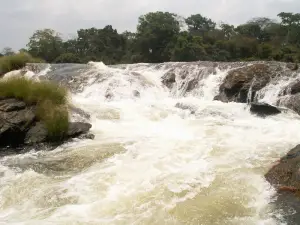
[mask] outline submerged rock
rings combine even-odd
[[[197,107],[195,106],[183,103],[176,103],[175,107],[183,110],[188,110],[192,113],[190,114],[195,114],[196,110],[197,112]]]
[[[250,108],[250,112],[259,116],[265,117],[266,116],[272,115],[276,115],[281,113],[281,110],[280,110],[276,107],[266,103],[252,103]]]
[[[139,98],[140,96],[140,92],[136,90],[133,90],[133,96],[134,96]]]

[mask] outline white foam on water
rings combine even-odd
[[[91,114],[92,132],[96,135],[95,140],[81,140],[64,145],[53,151],[30,152],[25,154],[2,157],[0,161],[0,223],[11,224],[139,224],[147,225],[178,224],[281,224],[274,216],[277,212],[270,205],[275,192],[265,179],[264,175],[273,162],[298,143],[300,136],[299,130],[300,122],[298,115],[288,113],[264,119],[251,115],[245,104],[231,103],[226,104],[212,100],[227,72],[218,70],[216,74],[203,77],[200,84],[200,91],[188,96],[172,95],[161,83],[161,78],[167,70],[166,66],[158,69],[151,65],[128,65],[125,69],[108,67],[101,63],[89,63],[104,75],[103,80],[92,79],[82,92],[72,96],[74,104]],[[180,109],[174,106],[179,102],[192,107],[195,112]],[[112,95],[111,99],[105,97],[108,88]],[[141,93],[139,97],[132,94],[135,90]]]

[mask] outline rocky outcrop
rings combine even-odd
[[[272,167],[268,173],[265,176],[268,182],[278,189],[280,191],[299,192],[300,190],[300,145],[297,145],[296,147],[291,150],[283,157],[278,161],[276,165]]]
[[[278,108],[269,104],[265,103],[252,103],[250,107],[250,112],[258,116],[264,117],[272,115],[276,115],[281,113],[281,110]]]
[[[36,109],[35,105],[27,105],[22,101],[12,98],[8,99],[0,99],[0,147],[8,147],[6,146],[15,147],[25,145],[30,145],[40,143],[49,142],[47,129],[43,123],[37,118],[35,113]],[[77,122],[79,123],[69,123],[69,127],[68,132],[64,135],[64,140],[71,138],[78,137],[84,134],[87,134],[90,128],[91,128],[91,124]],[[91,135],[85,137],[92,137]]]
[[[219,95],[215,97],[215,100],[219,100],[225,102],[237,102],[246,103],[248,95],[250,88],[252,88],[252,96],[254,97],[256,92],[266,86],[273,76],[275,75],[270,68],[270,66],[266,64],[262,64],[256,63],[258,64],[250,65],[246,66],[229,71],[221,86],[219,90]]]
[[[174,72],[171,71],[167,73],[162,77],[162,83],[166,86],[171,89],[173,86],[173,85],[176,81],[176,76]]]

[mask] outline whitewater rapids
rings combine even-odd
[[[11,155],[0,158],[0,224],[17,225],[67,225],[71,224],[106,225],[225,225],[258,225],[285,224],[283,212],[274,206],[275,190],[264,180],[264,175],[276,160],[300,142],[300,117],[291,111],[264,119],[251,115],[246,104],[231,103],[227,104],[212,100],[218,93],[218,89],[226,74],[226,70],[204,71],[201,77],[201,87],[187,95],[183,93],[183,84],[177,83],[171,92],[161,82],[161,78],[171,65],[157,67],[143,64],[108,67],[100,63],[91,63],[88,69],[84,71],[74,67],[82,81],[81,90],[72,94],[72,103],[91,114],[92,131],[96,136],[94,140],[75,140],[52,151],[31,151],[25,154]],[[174,107],[178,102],[194,108],[194,113]],[[200,68],[189,67],[184,70],[191,74]],[[41,78],[52,69],[46,68],[47,72],[38,74]],[[132,94],[138,92],[139,96]]]

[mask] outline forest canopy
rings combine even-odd
[[[59,33],[51,29],[36,30],[30,38],[26,48],[21,49],[20,52],[25,52],[36,58],[40,58],[50,63],[86,63],[90,61],[101,61],[107,64],[132,63],[142,62],[151,63],[174,61],[235,61],[272,60],[290,62],[300,62],[300,13],[295,14],[283,12],[278,14],[278,20],[263,17],[250,19],[247,23],[236,26],[225,23],[218,24],[211,19],[199,14],[192,15],[184,19],[184,23],[177,18],[181,18],[174,13],[157,11],[148,13],[139,17],[136,32],[127,31],[120,33],[110,25],[100,28],[81,29],[77,31],[76,38],[64,40]],[[0,56],[7,56],[15,54],[11,48],[5,47]]]

